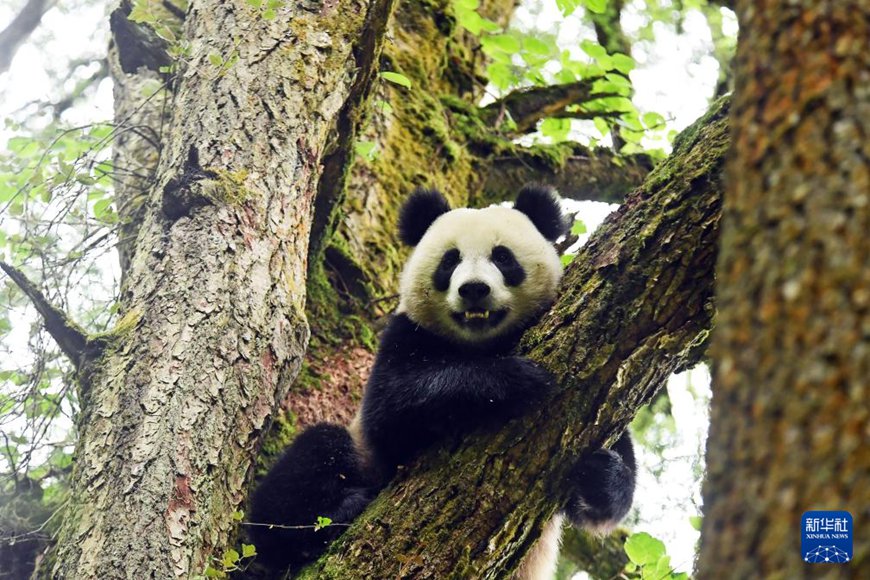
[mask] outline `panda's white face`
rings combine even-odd
[[[503,207],[491,207],[483,209],[454,209],[437,218],[419,241],[404,268],[400,283],[401,300],[398,311],[425,328],[442,336],[462,342],[475,343],[495,338],[526,323],[553,302],[562,273],[561,261],[554,247],[538,230],[526,215],[514,209]]]

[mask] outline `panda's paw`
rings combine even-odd
[[[634,489],[634,474],[618,453],[607,449],[601,449],[576,464],[569,474],[570,498],[565,510],[566,514],[574,525],[598,532],[607,533],[626,515],[631,506]]]

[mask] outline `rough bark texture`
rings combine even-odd
[[[712,112],[682,135],[671,158],[660,166],[600,228],[567,272],[562,295],[551,313],[527,334],[521,350],[553,370],[563,388],[548,403],[500,431],[449,442],[402,473],[322,559],[302,573],[304,578],[395,577],[434,578],[503,578],[516,568],[557,506],[550,500],[570,456],[595,449],[621,432],[637,408],[653,395],[671,371],[692,362],[709,329],[712,311],[712,280],[719,215],[721,184],[719,178],[727,144],[726,103],[719,101]]]
[[[836,2],[759,0],[738,2],[741,36],[738,48],[733,147],[717,277],[718,320],[714,343],[715,370],[704,501],[705,509],[699,577],[830,578],[870,578],[870,446],[870,236],[870,2],[863,0]],[[801,513],[813,509],[842,509],[854,514],[854,560],[848,565],[804,565],[799,549]]]
[[[123,303],[126,316],[108,337],[105,355],[88,363],[82,374],[82,410],[69,510],[64,521],[51,574],[56,578],[184,578],[203,571],[213,548],[225,545],[232,526],[232,513],[245,498],[248,473],[264,423],[298,371],[309,334],[304,314],[309,229],[323,152],[341,130],[335,122],[347,102],[361,103],[368,88],[356,81],[372,71],[363,68],[354,47],[382,34],[391,2],[384,0],[287,3],[274,19],[265,19],[250,5],[206,0],[192,4],[183,27],[192,49],[177,85],[154,185],[147,193],[126,279]],[[367,55],[376,57],[377,39]]]

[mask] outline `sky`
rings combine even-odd
[[[689,516],[698,515],[699,489],[691,486],[692,462],[704,444],[708,420],[709,376],[705,367],[671,378],[667,385],[678,430],[666,453],[664,466],[658,465],[660,458],[642,453],[636,505],[639,522],[634,531],[646,531],[666,542],[674,566],[679,570],[691,571],[695,545],[699,535],[689,523]],[[47,97],[56,100],[61,94],[52,94],[55,77],[67,70],[69,61],[85,56],[104,55],[108,42],[108,3],[71,0],[61,3],[46,14],[41,26],[18,52],[9,71],[0,76],[0,117],[5,119],[38,113],[30,102]],[[634,102],[641,112],[654,111],[666,117],[669,129],[681,130],[706,111],[717,78],[718,64],[709,54],[712,44],[705,20],[700,13],[688,13],[682,36],[665,26],[657,27],[655,44],[636,49],[633,55],[639,66],[630,74],[635,91]],[[584,38],[594,39],[594,35],[581,25],[579,14],[566,19],[559,13],[554,0],[527,0],[516,10],[514,26],[524,30],[558,31],[559,44],[580,56],[579,41]],[[101,81],[93,97],[64,113],[64,120],[74,126],[112,118],[112,87],[110,79]],[[572,205],[591,232],[617,206],[587,202]],[[630,33],[643,25],[643,19],[632,2],[623,12],[622,26]],[[0,4],[0,29],[13,17],[24,1],[3,0]],[[77,80],[93,73],[92,66],[79,68],[73,77],[64,84],[64,91],[70,90]],[[592,122],[575,122],[577,127],[574,136],[582,141]],[[726,10],[725,32],[736,32],[736,19]],[[0,145],[14,133],[4,125],[0,125]],[[666,140],[648,140],[644,145],[668,148]],[[663,468],[661,480],[657,482],[650,474],[655,468]]]

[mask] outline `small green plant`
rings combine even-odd
[[[625,542],[624,549],[630,560],[625,567],[626,577],[635,579],[648,580],[688,580],[689,576],[683,572],[677,573],[671,566],[670,556],[666,552],[665,543],[645,532],[639,532],[628,537]]]

